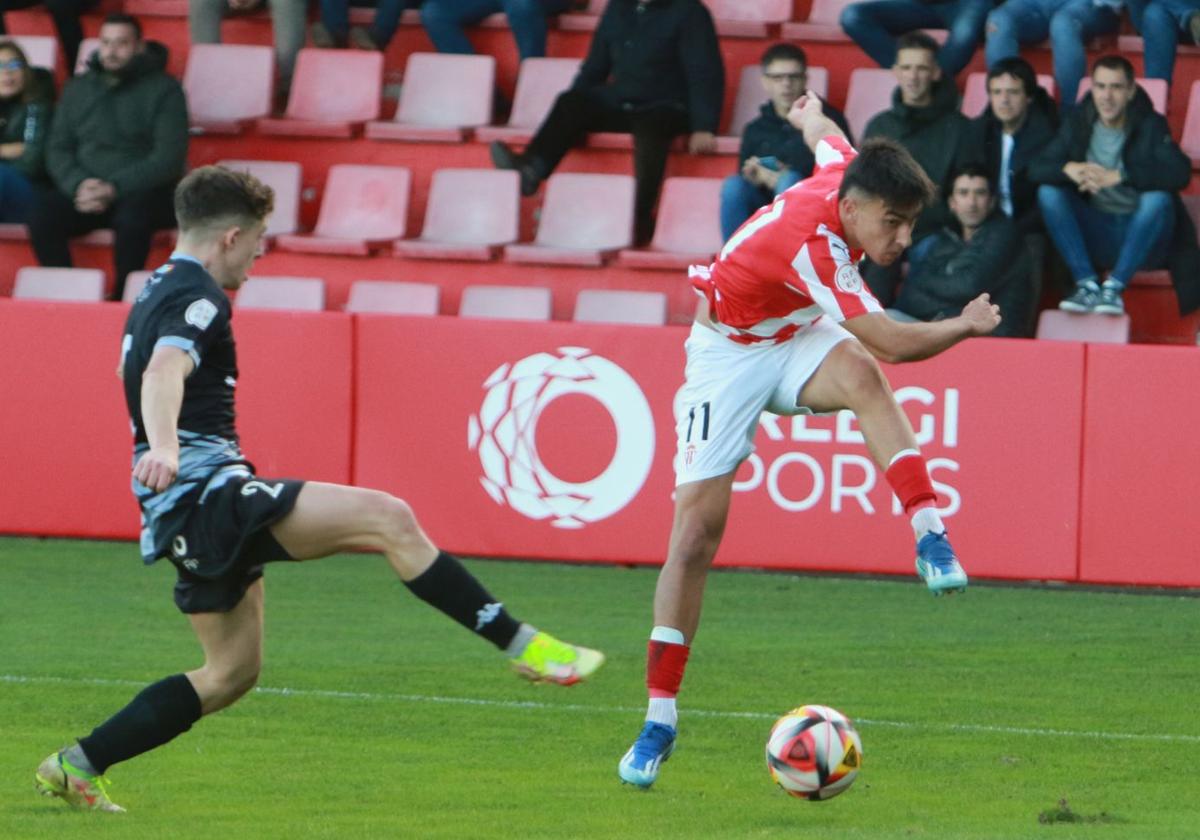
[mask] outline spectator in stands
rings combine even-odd
[[[291,83],[297,53],[304,46],[307,9],[307,0],[189,0],[189,36],[191,43],[221,43],[221,23],[226,14],[247,14],[261,11],[263,7],[269,5],[272,22],[276,60],[279,71],[279,83],[280,98],[285,99]]]
[[[801,48],[789,43],[779,43],[768,48],[761,58],[762,82],[769,99],[762,107],[760,115],[744,127],[739,154],[739,173],[728,177],[722,185],[720,212],[723,237],[727,239],[758,208],[771,201],[773,197],[812,173],[814,158],[801,133],[788,122],[787,115],[795,101],[807,88],[807,57]],[[850,132],[843,115],[825,101],[821,109],[850,137]]]
[[[987,16],[985,55],[989,68],[1002,59],[1017,56],[1022,45],[1035,44],[1049,38],[1054,62],[1054,73],[1064,115],[1074,107],[1080,82],[1086,72],[1086,42],[1100,35],[1115,33],[1119,27],[1124,0],[1005,0]]]
[[[345,47],[351,44],[360,49],[369,50],[384,50],[391,41],[398,27],[404,10],[421,6],[423,0],[380,0],[374,5],[375,11],[370,28],[350,27],[349,10],[351,3],[347,0],[319,0],[319,21],[312,26],[312,36],[314,45],[321,48]]]
[[[490,148],[495,166],[520,172],[522,194],[532,196],[542,181],[552,173],[568,150],[590,131],[628,132],[633,135],[635,176],[637,183],[635,203],[635,241],[641,245],[650,240],[653,229],[653,210],[660,189],[670,144],[680,134],[689,133],[688,149],[693,155],[713,152],[724,90],[724,70],[712,17],[700,0],[610,0],[599,22],[588,53],[571,88],[562,94],[522,155],[515,154],[507,145],[495,141]]]
[[[64,91],[51,127],[46,164],[54,186],[36,192],[29,227],[33,248],[42,266],[71,266],[69,238],[106,226],[114,229],[115,299],[120,299],[127,273],[144,268],[154,230],[174,226],[173,191],[185,169],[188,140],[188,119],[184,94],[179,82],[166,73],[167,51],[161,43],[144,41],[139,20],[123,13],[108,14],[99,30],[100,44],[85,73],[72,79]]]
[[[43,179],[46,140],[54,95],[53,78],[47,69],[30,67],[23,51],[12,41],[0,41],[0,223],[27,223],[33,200],[34,183]]]
[[[947,29],[950,35],[938,55],[938,61],[945,75],[954,77],[969,63],[983,37],[984,24],[994,0],[869,0],[846,6],[841,13],[840,22],[842,29],[868,56],[882,67],[895,66],[899,47],[898,37],[921,29]]]
[[[986,292],[999,307],[1002,321],[992,335],[1021,336],[1029,334],[1036,302],[1031,284],[1032,264],[1029,252],[1022,247],[1021,236],[1013,222],[997,208],[994,186],[988,171],[976,164],[969,164],[955,170],[948,182],[949,224],[910,248],[909,268],[894,305],[901,320],[931,321],[958,316],[967,303]]]
[[[62,48],[68,75],[73,74],[83,34],[80,18],[83,14],[91,9],[97,4],[98,0],[0,0],[0,35],[8,34],[3,17],[3,12],[29,8],[44,4],[53,21],[59,42]]]
[[[944,76],[937,62],[938,44],[923,32],[910,32],[899,38],[894,71],[898,83],[891,108],[874,116],[864,129],[864,139],[881,136],[897,140],[907,149],[939,188],[944,188],[954,162],[956,151],[969,121],[958,110],[958,92],[951,78]],[[899,281],[902,261],[898,260],[886,268],[865,261],[862,274],[876,297],[887,307],[894,298],[896,285]],[[947,212],[944,204],[927,208],[919,216],[913,234],[914,243],[938,229],[945,221]]]
[[[546,52],[547,29],[546,24],[547,16],[586,6],[586,0],[425,0],[421,7],[422,24],[438,51],[448,53],[468,54],[474,51],[464,31],[464,27],[476,24],[487,16],[504,11],[521,59],[544,56]]]
[[[1172,140],[1166,119],[1155,111],[1147,94],[1135,84],[1132,65],[1124,57],[1112,55],[1098,59],[1093,71],[1091,96],[1070,114],[1054,140],[1030,166],[1030,177],[1041,185],[1038,195],[1047,230],[1075,280],[1075,289],[1059,306],[1066,311],[1123,315],[1122,293],[1137,271],[1169,263],[1183,312],[1200,306],[1200,260],[1193,226],[1177,195],[1191,180],[1190,160]],[[1102,286],[1099,282],[1099,268],[1111,269]]]
[[[1037,185],[1029,179],[1028,170],[1030,163],[1054,137],[1058,123],[1056,106],[1050,96],[1037,83],[1036,74],[1028,62],[1018,56],[998,60],[987,72],[988,107],[979,116],[969,122],[960,139],[956,160],[958,167],[973,164],[982,166],[997,189],[997,203],[1000,210],[1016,222],[1019,231],[1024,234],[1041,231],[1041,220],[1037,199]]]
[[[1183,42],[1192,45],[1200,45],[1200,0],[1130,0],[1129,5],[1130,16],[1137,30],[1143,37],[1145,77],[1162,79],[1171,85],[1178,43]]]

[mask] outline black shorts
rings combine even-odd
[[[174,539],[169,558],[179,574],[173,593],[176,605],[183,613],[228,612],[240,602],[248,587],[263,576],[263,565],[269,562],[294,560],[271,534],[269,527],[292,511],[304,482],[290,479],[269,479],[248,475],[235,475],[207,493],[192,511],[182,532]]]

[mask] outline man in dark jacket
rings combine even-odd
[[[750,215],[792,185],[812,174],[815,160],[802,135],[785,119],[793,104],[807,88],[807,57],[801,48],[789,43],[779,43],[768,48],[761,58],[762,82],[769,99],[761,108],[760,115],[744,127],[739,154],[739,173],[728,177],[722,185],[720,215],[723,237],[727,240]],[[850,137],[850,132],[843,115],[826,102],[822,102],[823,111]]]
[[[937,62],[938,44],[924,32],[909,32],[899,39],[894,70],[898,84],[893,94],[893,106],[870,119],[864,131],[864,139],[880,136],[896,140],[908,150],[935,184],[943,190],[954,163],[956,151],[968,122],[958,109],[958,91],[952,79],[944,76]],[[869,262],[864,263],[862,274],[875,296],[887,307],[894,298],[896,285],[899,281],[901,261],[897,261],[890,266],[881,267]],[[914,243],[938,229],[947,221],[945,205],[935,205],[925,209],[918,218],[913,234]]]
[[[492,160],[498,168],[518,170],[523,194],[532,195],[568,152],[589,131],[629,132],[633,135],[636,188],[635,211],[635,241],[647,242],[653,229],[653,208],[658,196],[671,140],[679,134],[689,133],[689,151],[695,154],[713,152],[724,91],[724,69],[711,14],[699,0],[611,0],[603,13],[587,55],[571,88],[562,94],[522,155],[517,155],[503,143],[492,143]]]
[[[1122,56],[1107,56],[1098,60],[1093,71],[1091,96],[1072,111],[1056,137],[1030,167],[1030,177],[1041,185],[1038,195],[1046,227],[1076,282],[1075,291],[1060,303],[1062,310],[1120,315],[1124,312],[1122,292],[1139,269],[1169,264],[1182,314],[1200,307],[1200,261],[1194,228],[1177,195],[1190,181],[1190,160],[1172,140],[1166,119],[1155,112],[1148,96],[1135,84],[1132,65]],[[1100,267],[1111,269],[1102,287],[1098,281]]]
[[[989,104],[979,116],[972,119],[961,137],[957,154],[956,169],[971,164],[982,166],[995,186],[998,209],[1014,221],[1022,235],[1041,231],[1041,219],[1037,201],[1037,185],[1028,178],[1028,167],[1032,161],[1054,138],[1058,123],[1056,106],[1046,91],[1039,86],[1033,69],[1024,59],[1014,57],[1000,60],[989,69],[986,80]]]
[[[32,244],[40,264],[47,266],[71,266],[69,239],[99,228],[114,228],[115,300],[120,298],[127,273],[144,268],[154,230],[174,227],[173,190],[185,170],[188,141],[188,121],[185,97],[180,84],[165,72],[167,49],[155,42],[144,42],[139,21],[125,14],[111,14],[101,24],[99,49],[90,61],[88,72],[73,79],[65,88],[53,122],[47,152],[47,167],[55,187],[38,192],[29,225]]]
[[[986,292],[999,307],[1002,319],[993,336],[1023,336],[1029,334],[1036,301],[1032,283],[1032,261],[1013,222],[997,208],[995,191],[988,171],[976,164],[967,164],[952,175],[947,203],[953,222],[910,249],[909,269],[893,308],[915,320],[930,321],[957,316],[968,302]]]

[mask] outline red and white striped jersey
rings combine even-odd
[[[712,266],[692,266],[688,273],[693,285],[707,300],[715,328],[737,343],[782,342],[826,314],[840,321],[883,309],[863,281],[856,266],[863,253],[846,245],[838,210],[838,191],[846,168],[857,154],[845,139],[831,136],[820,141],[815,152],[816,167],[812,176],[781,193],[771,204],[760,209],[733,234]]]

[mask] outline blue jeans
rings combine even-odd
[[[740,174],[733,175],[725,179],[722,185],[720,197],[720,222],[723,240],[728,240],[732,235],[756,210],[772,201],[773,197],[801,180],[800,174],[790,169],[781,173],[774,192],[751,183]]]
[[[380,0],[375,5],[376,10],[370,30],[371,37],[382,49],[389,44],[399,26],[402,13],[407,8],[412,8],[420,5],[420,0]],[[349,0],[319,0],[319,13],[321,22],[334,37],[344,41],[349,31]]]
[[[1046,228],[1077,283],[1098,278],[1097,267],[1112,267],[1108,278],[1126,287],[1138,269],[1161,267],[1165,261],[1175,222],[1173,194],[1163,191],[1148,191],[1140,193],[1137,207],[1132,214],[1112,214],[1098,210],[1085,200],[1074,187],[1043,185],[1039,188],[1038,197]]]
[[[1138,31],[1144,38],[1144,57],[1145,75],[1150,78],[1159,78],[1171,83],[1176,54],[1176,48],[1182,34],[1187,36],[1187,42],[1191,42],[1188,26],[1191,16],[1200,11],[1200,0],[1132,0],[1129,5],[1130,15]]]
[[[464,31],[464,26],[473,25],[489,15],[503,11],[507,16],[521,59],[545,56],[547,34],[546,17],[567,10],[571,0],[426,0],[421,7],[422,24],[437,50],[444,53],[469,54],[475,52]]]
[[[1074,106],[1080,81],[1087,72],[1086,42],[1099,35],[1117,32],[1121,17],[1108,6],[1097,6],[1090,0],[1007,0],[987,15],[986,63],[990,67],[1000,59],[1018,56],[1021,45],[1032,44],[1050,38],[1056,83],[1060,94],[1061,110],[1065,113]]]
[[[28,177],[8,163],[0,162],[0,223],[24,223],[28,221],[33,200],[33,187]]]
[[[950,36],[938,52],[938,63],[946,74],[954,77],[969,63],[982,37],[985,20],[992,5],[991,0],[951,0],[947,2],[922,3],[917,0],[872,0],[846,6],[840,16],[840,25],[846,33],[868,56],[882,67],[893,67],[896,57],[896,40],[899,35],[918,29],[947,29]]]

